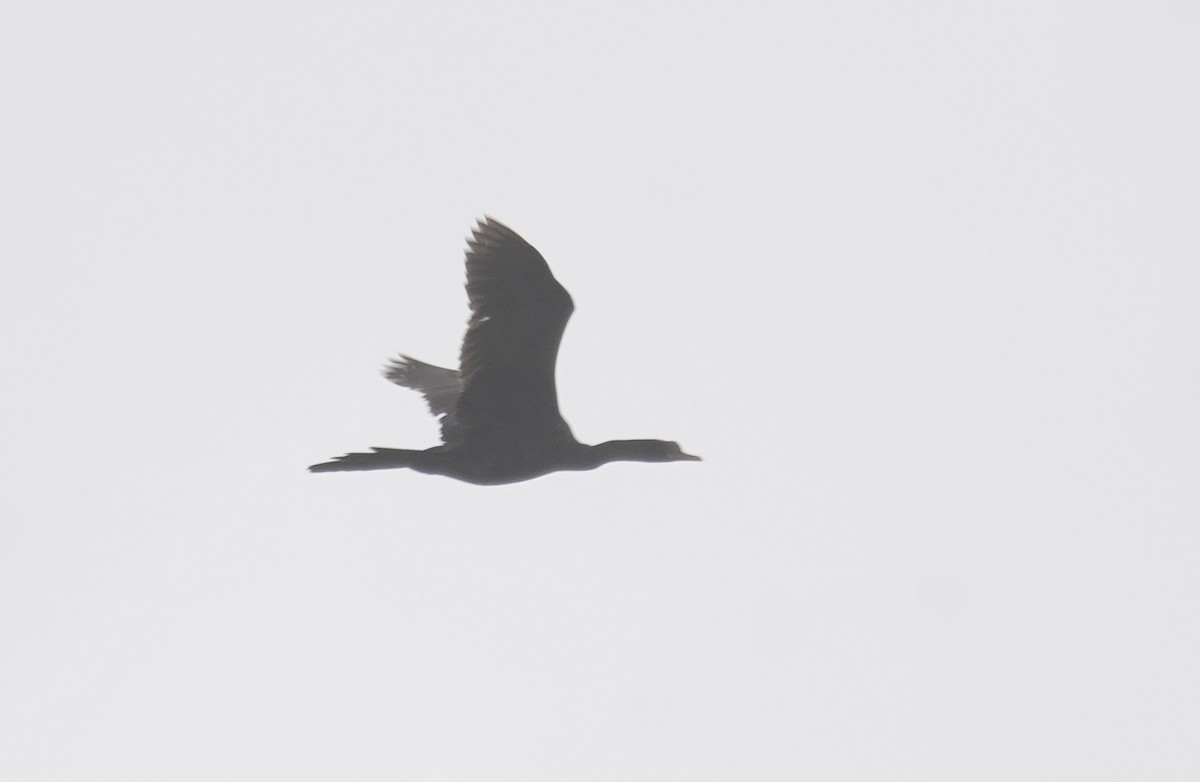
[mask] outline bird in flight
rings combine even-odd
[[[457,370],[434,366],[403,355],[387,364],[383,374],[395,384],[420,392],[439,421],[443,444],[423,450],[372,447],[370,452],[350,453],[308,468],[312,472],[352,471],[406,468],[481,485],[516,483],[558,471],[590,470],[613,461],[668,462],[701,460],[684,452],[676,442],[649,439],[608,441],[595,445],[579,444],[559,412],[554,369],[563,332],[574,308],[571,297],[553,276],[543,256],[513,230],[487,216],[473,229],[466,254],[466,286],[471,312]]]

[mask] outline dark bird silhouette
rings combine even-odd
[[[384,375],[395,384],[420,392],[440,421],[443,444],[424,450],[373,448],[367,453],[351,453],[308,468],[312,472],[373,470],[405,467],[481,485],[515,483],[563,470],[590,470],[612,461],[670,462],[700,460],[682,451],[678,443],[658,440],[616,440],[593,445],[578,443],[559,411],[554,368],[563,332],[574,308],[571,297],[553,276],[543,256],[515,232],[488,216],[473,229],[466,254],[466,288],[472,313],[462,347],[459,371],[438,367],[402,355],[385,366]]]

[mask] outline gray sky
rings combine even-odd
[[[1200,527],[1197,335],[1200,331],[1200,11],[1184,2],[592,4],[516,3],[7,3],[0,21],[0,348],[6,370],[0,418],[0,778],[26,781],[169,780],[1192,780],[1200,777]],[[396,351],[453,366],[464,327],[463,236],[484,212],[505,221],[541,250],[577,302],[558,368],[562,410],[581,440],[664,437],[705,458],[703,464],[623,464],[490,490],[407,472],[310,476],[304,466],[364,446],[433,446],[437,429],[417,396],[386,384],[377,368]]]

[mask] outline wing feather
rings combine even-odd
[[[528,437],[572,437],[559,412],[555,380],[556,360],[563,333],[574,307],[570,296],[553,276],[543,256],[510,228],[487,216],[474,229],[466,254],[466,288],[472,313],[462,347],[460,372],[462,388],[454,415],[468,435],[517,428]]]
[[[400,386],[418,391],[425,399],[433,415],[439,419],[443,443],[450,443],[461,438],[462,430],[455,413],[462,386],[459,372],[421,362],[406,355],[401,355],[385,364],[383,374],[388,380]]]

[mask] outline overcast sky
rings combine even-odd
[[[1200,777],[1200,220],[1200,7],[1188,2],[812,3],[13,2],[0,10],[0,470],[0,778],[24,782],[210,780],[377,781],[1195,780]],[[677,440],[703,463],[625,464],[490,489],[405,471],[312,475],[305,466],[365,446],[429,447],[438,434],[419,397],[383,381],[378,367],[397,351],[453,367],[464,328],[463,237],[483,213],[504,221],[537,247],[577,302],[557,371],[562,411],[581,441],[650,437]]]

